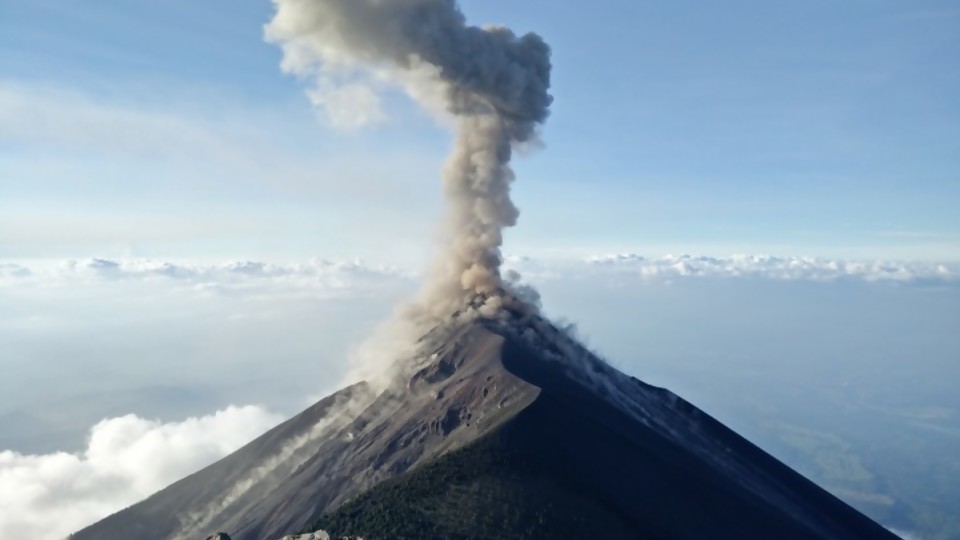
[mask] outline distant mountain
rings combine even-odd
[[[453,318],[421,338],[420,357],[410,363],[419,367],[376,395],[367,384],[357,384],[333,394],[227,457],[146,499],[73,535],[74,540],[201,539],[214,531],[227,531],[234,540],[275,539],[294,532],[323,529],[334,537],[460,539],[582,538],[641,539],[893,539],[897,537],[803,477],[676,395],[618,372],[541,317],[515,315],[507,320]]]

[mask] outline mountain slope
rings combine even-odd
[[[599,380],[625,384],[635,407],[620,407],[625,401],[618,383],[602,391],[559,370],[525,339],[507,339],[502,352],[503,367],[541,389],[537,399],[480,442],[376,488],[313,524],[336,534],[363,534],[370,538],[549,538],[564,530],[573,537],[594,533],[606,538],[895,538],[892,534],[673,394],[615,373],[561,334],[546,337],[585,362],[586,373],[596,369]],[[505,501],[523,501],[518,508]],[[510,523],[506,533],[497,524]],[[491,500],[483,500],[492,493],[499,495]]]
[[[216,500],[250,478],[251,472],[262,466],[279,449],[308,434],[313,427],[323,422],[333,408],[363,390],[363,384],[349,387],[323,399],[289,420],[272,429],[227,457],[181,480],[140,502],[72,535],[70,539],[147,538],[171,538],[175,536],[191,512],[196,512],[209,502]],[[263,489],[286,480],[286,475],[267,475],[258,478]],[[207,534],[192,535],[203,539]]]
[[[586,485],[529,452],[516,447],[517,439],[509,436],[510,428],[495,432],[462,449],[451,452],[405,475],[386,481],[343,505],[333,512],[314,520],[306,530],[325,530],[334,537],[359,536],[366,538],[437,538],[466,540],[492,538],[506,540],[533,538],[578,538],[595,537],[601,530],[605,539],[652,539],[656,537],[640,530],[629,516],[620,515]]]
[[[227,530],[235,540],[277,538],[317,521],[337,532],[385,538],[500,538],[551,537],[554,530],[579,531],[602,529],[609,538],[896,538],[888,532],[675,395],[619,373],[540,317],[516,316],[507,321],[454,319],[423,337],[418,369],[375,397],[363,386],[353,387],[330,398],[220,462],[77,534],[76,539],[120,540],[134,533],[143,539],[201,538],[213,530]],[[331,414],[333,401],[348,405],[349,413]]]

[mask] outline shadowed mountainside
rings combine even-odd
[[[361,384],[332,395],[227,458],[76,534],[76,540],[202,538],[214,530],[227,530],[235,540],[272,539],[313,526],[341,535],[358,534],[370,538],[537,538],[599,534],[606,538],[669,539],[676,538],[891,539],[896,537],[677,396],[617,372],[541,317],[515,317],[508,321],[451,321],[424,336],[417,370],[375,397]]]

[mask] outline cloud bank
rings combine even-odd
[[[513,258],[508,261],[509,266],[519,268],[529,277],[540,276],[554,279],[568,277],[634,277],[650,280],[696,279],[701,278],[752,279],[786,281],[834,282],[853,281],[857,282],[943,285],[960,283],[960,265],[952,263],[909,261],[859,260],[843,260],[814,257],[784,257],[740,254],[724,257],[693,256],[687,254],[650,258],[634,253],[589,256],[574,262],[557,262],[553,265],[522,257]]]
[[[39,285],[52,285],[72,283],[100,283],[114,281],[130,282],[143,281],[161,284],[194,286],[198,290],[236,290],[257,285],[262,286],[270,284],[292,288],[306,288],[334,293],[339,290],[375,290],[381,285],[407,282],[414,278],[413,274],[394,267],[366,264],[359,260],[349,261],[331,261],[319,259],[288,264],[278,264],[260,261],[240,260],[217,263],[174,262],[135,258],[127,259],[94,258],[68,259],[51,263],[0,263],[0,284]]]
[[[919,261],[874,260],[846,260],[815,257],[738,254],[725,257],[713,257],[684,254],[649,257],[634,253],[589,255],[581,258],[542,259],[518,255],[505,256],[504,266],[534,280],[612,276],[632,276],[649,280],[724,278],[822,282],[853,281],[876,283],[954,284],[960,282],[960,263]],[[239,289],[256,284],[273,284],[316,289],[358,291],[390,284],[413,284],[423,276],[415,269],[366,263],[360,260],[346,261],[315,259],[306,262],[278,263],[249,260],[241,260],[219,263],[173,262],[134,258],[128,259],[86,258],[39,264],[20,262],[0,263],[0,284],[51,284],[71,282],[144,281],[192,284],[199,288]]]
[[[162,423],[130,415],[102,420],[91,429],[86,450],[76,454],[62,452],[39,455],[27,455],[0,450],[0,538],[47,540],[60,540],[76,530],[140,500],[175,481],[229,454],[283,419],[257,406],[231,407],[210,415],[171,423]]]
[[[192,389],[205,397],[221,393],[228,399],[213,403],[197,401],[189,410],[149,412],[128,408],[62,421],[82,428],[108,416],[90,431],[90,440],[35,449],[0,442],[0,448],[18,448],[20,452],[0,451],[0,538],[50,538],[61,536],[137,500],[234,449],[279,420],[261,407],[229,408],[210,416],[166,423],[143,418],[177,419],[223,407],[236,394],[288,414],[301,409],[311,398],[327,394],[343,376],[343,361],[398,299],[414,291],[420,274],[406,269],[354,261],[267,262],[246,260],[225,262],[92,258],[60,261],[12,261],[0,263],[0,349],[14,377],[0,379],[0,436],[17,435],[17,423],[4,423],[4,412],[45,413],[43,403],[91,403],[95,395],[117,401],[116,388],[133,389],[139,405],[148,397],[137,389],[146,384]],[[862,261],[744,255],[717,257],[617,254],[552,260],[519,256],[505,257],[505,264],[547,291],[548,307],[574,314],[583,333],[602,345],[611,358],[634,362],[624,368],[646,379],[674,387],[670,374],[685,367],[706,365],[702,358],[744,359],[745,365],[809,365],[811,373],[831,373],[840,365],[847,371],[869,358],[868,372],[897,372],[893,368],[955,357],[953,290],[926,295],[919,287],[960,285],[960,269],[955,263]],[[783,333],[768,335],[762,323],[771,321]],[[75,453],[47,452],[48,448],[83,448]],[[740,293],[760,289],[764,296]],[[133,410],[140,416],[115,416]],[[892,336],[910,336],[902,344]],[[918,357],[916,350],[937,352]],[[842,352],[857,350],[849,359]]]
[[[5,262],[0,268],[0,349],[7,377],[0,377],[0,448],[34,452],[79,448],[84,430],[100,418],[132,413],[169,420],[217,409],[236,402],[234,395],[284,413],[299,411],[311,397],[332,389],[341,378],[345,359],[400,298],[408,297],[416,288],[414,278],[401,270],[353,261],[312,261],[280,264],[257,261],[210,262],[93,258],[77,260]],[[39,388],[56,388],[54,402],[35,392]],[[157,398],[169,394],[166,388],[181,392],[176,399]],[[134,396],[150,392],[156,397],[139,401]],[[65,409],[51,405],[55,402],[73,404]],[[274,376],[280,370],[287,378]]]

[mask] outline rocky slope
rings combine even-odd
[[[424,336],[418,368],[376,397],[363,385],[353,386],[327,398],[228,457],[141,502],[76,534],[77,540],[202,538],[212,530],[227,530],[235,540],[274,539],[299,531],[323,529],[335,536],[358,535],[368,538],[542,538],[596,535],[606,538],[783,538],[896,538],[891,534],[677,396],[617,372],[542,318],[517,316],[504,321],[455,319]]]

